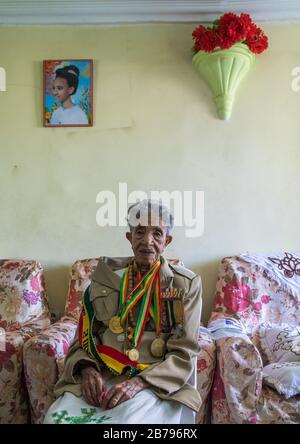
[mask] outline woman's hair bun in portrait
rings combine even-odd
[[[71,95],[75,94],[77,90],[79,81],[79,77],[80,73],[79,68],[74,65],[68,65],[58,69],[55,72],[56,78],[62,78],[66,80],[68,84],[69,87],[73,87],[75,89],[74,90]]]

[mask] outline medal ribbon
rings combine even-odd
[[[149,365],[139,363],[136,361],[129,360],[126,355],[111,347],[103,345],[96,345],[93,334],[92,335],[95,316],[94,309],[89,297],[89,286],[84,293],[82,310],[79,321],[79,328],[78,332],[80,345],[86,352],[97,360],[104,363],[113,374],[120,375],[125,372],[127,373],[129,378],[133,377],[145,369],[149,367]]]
[[[153,319],[156,330],[156,334],[158,338],[160,336],[161,320],[161,309],[160,288],[160,279],[158,275],[158,279],[156,279],[154,291],[153,296],[153,303],[150,308],[150,314]]]
[[[133,343],[134,347],[138,347],[145,327],[152,300],[154,298],[154,307],[152,310],[153,314],[152,314],[156,327],[157,332],[160,328],[160,320],[161,316],[160,303],[160,260],[158,260],[151,268],[147,274],[137,284],[128,296],[128,299],[126,303],[126,297],[128,282],[129,267],[133,267],[131,263],[128,268],[124,273],[121,281],[120,294],[120,302],[121,306],[120,315],[121,324],[125,329],[126,320],[129,313],[137,303],[141,300],[141,305],[137,322],[133,337]]]

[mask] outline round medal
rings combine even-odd
[[[152,341],[150,349],[151,349],[151,352],[154,357],[161,357],[164,355],[166,346],[165,342],[161,337],[157,337]]]
[[[139,358],[139,353],[137,349],[133,348],[133,349],[128,350],[127,349],[126,354],[131,361],[137,361]]]
[[[124,331],[122,326],[121,325],[120,318],[119,316],[115,316],[111,318],[109,322],[109,328],[113,333],[118,334],[122,333]]]

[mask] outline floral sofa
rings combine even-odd
[[[90,282],[90,277],[98,262],[97,258],[77,260],[71,268],[69,289],[65,309],[64,316],[58,321],[26,343],[24,350],[24,362],[25,374],[31,409],[31,422],[36,423],[42,423],[49,407],[54,400],[53,389],[56,382],[62,371],[66,354],[74,339],[81,310],[81,303],[83,294]],[[197,386],[203,401],[202,406],[196,417],[196,422],[206,422],[209,400],[209,392],[212,384],[215,362],[215,344],[206,329],[202,327],[199,330],[199,341],[201,345],[201,351],[197,363]],[[173,259],[173,263],[181,263]]]
[[[15,423],[27,423],[29,419],[29,410],[27,400],[27,395],[23,371],[22,355],[24,343],[30,338],[39,333],[50,324],[50,316],[45,289],[44,273],[40,263],[32,260],[0,260],[0,424]]]
[[[212,391],[212,423],[300,423],[300,254],[280,253],[267,255],[254,255],[246,254],[222,259],[219,270],[213,312],[208,324],[210,330],[221,322],[222,327],[216,340],[217,348],[217,362]]]

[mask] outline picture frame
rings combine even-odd
[[[43,123],[44,127],[85,127],[93,126],[93,59],[62,59],[60,60],[43,60]]]

